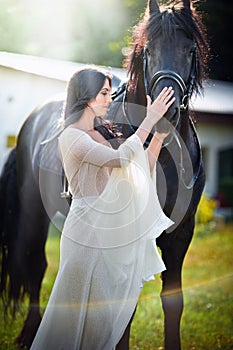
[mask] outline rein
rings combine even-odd
[[[184,167],[183,157],[182,148],[178,135],[176,131],[175,131],[171,134],[173,134],[175,140],[176,140],[180,153],[180,164],[179,162],[180,168],[180,179],[184,187],[188,190],[192,189],[197,180],[201,170],[202,166],[202,155],[200,143],[197,137],[196,137],[198,148],[199,158],[199,162],[197,170],[194,174],[194,175],[190,181],[187,185],[184,179],[184,175],[186,171]],[[191,121],[190,120],[190,124],[192,128],[195,135],[196,135],[196,132],[194,127]]]

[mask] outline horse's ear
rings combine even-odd
[[[187,11],[191,12],[191,6],[192,8],[191,4],[192,5],[190,0],[183,0],[183,5],[184,9],[189,10]]]
[[[149,13],[151,14],[155,13],[159,13],[160,11],[159,6],[157,2],[157,0],[150,0],[148,1]]]

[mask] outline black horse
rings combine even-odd
[[[114,119],[121,129],[124,137],[128,137],[134,131],[145,116],[146,93],[154,100],[164,86],[172,86],[175,92],[176,100],[157,127],[159,131],[171,131],[160,154],[158,164],[158,188],[159,198],[166,214],[176,223],[169,232],[164,232],[157,241],[167,268],[162,274],[162,290],[161,294],[165,323],[165,350],[180,350],[180,323],[183,307],[183,299],[181,278],[182,264],[193,235],[196,211],[203,189],[205,180],[202,162],[201,150],[193,123],[189,115],[188,103],[192,94],[201,92],[208,47],[202,22],[189,0],[171,2],[167,5],[159,7],[157,1],[150,0],[143,18],[134,29],[132,50],[126,60],[129,77],[126,85],[120,86],[114,96],[114,100],[109,112],[109,118]],[[1,273],[1,292],[6,309],[12,306],[14,312],[23,295],[29,295],[29,311],[22,330],[16,341],[20,347],[30,346],[41,319],[39,307],[39,294],[46,267],[45,245],[49,224],[57,210],[66,215],[70,204],[59,195],[63,191],[61,166],[57,149],[57,139],[53,138],[46,145],[40,145],[43,140],[50,138],[54,125],[59,127],[59,121],[63,104],[62,100],[52,100],[34,110],[21,129],[16,147],[11,153],[1,175],[0,188],[0,221],[2,256]],[[116,349],[128,349],[130,324],[119,343]]]

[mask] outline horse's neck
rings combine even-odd
[[[131,125],[135,129],[139,126],[146,115],[146,108],[147,102],[145,89],[143,77],[141,73],[139,73],[136,86],[133,89],[130,85],[130,82],[128,83],[126,92],[125,107],[125,111],[127,116],[127,120],[126,122]]]
[[[127,91],[126,98],[128,103],[133,104],[139,105],[145,107],[146,107],[147,103],[146,94],[143,76],[141,72],[140,74],[139,72],[136,85],[134,88],[130,88],[131,85],[129,80],[127,87]]]
[[[131,98],[133,103],[135,103],[145,107],[147,104],[146,93],[144,81],[143,74],[141,73],[139,73],[137,83]]]

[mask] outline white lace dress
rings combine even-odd
[[[65,171],[73,198],[71,207],[65,223],[61,238],[60,253],[60,263],[58,272],[49,301],[31,349],[50,350],[112,350],[119,341],[135,309],[141,290],[144,281],[152,279],[154,275],[164,270],[165,266],[157,250],[155,240],[162,232],[174,223],[166,217],[161,208],[157,197],[155,171],[151,174],[147,157],[140,140],[136,135],[132,135],[116,150],[96,142],[87,134],[81,130],[69,127],[59,136],[59,143]]]

